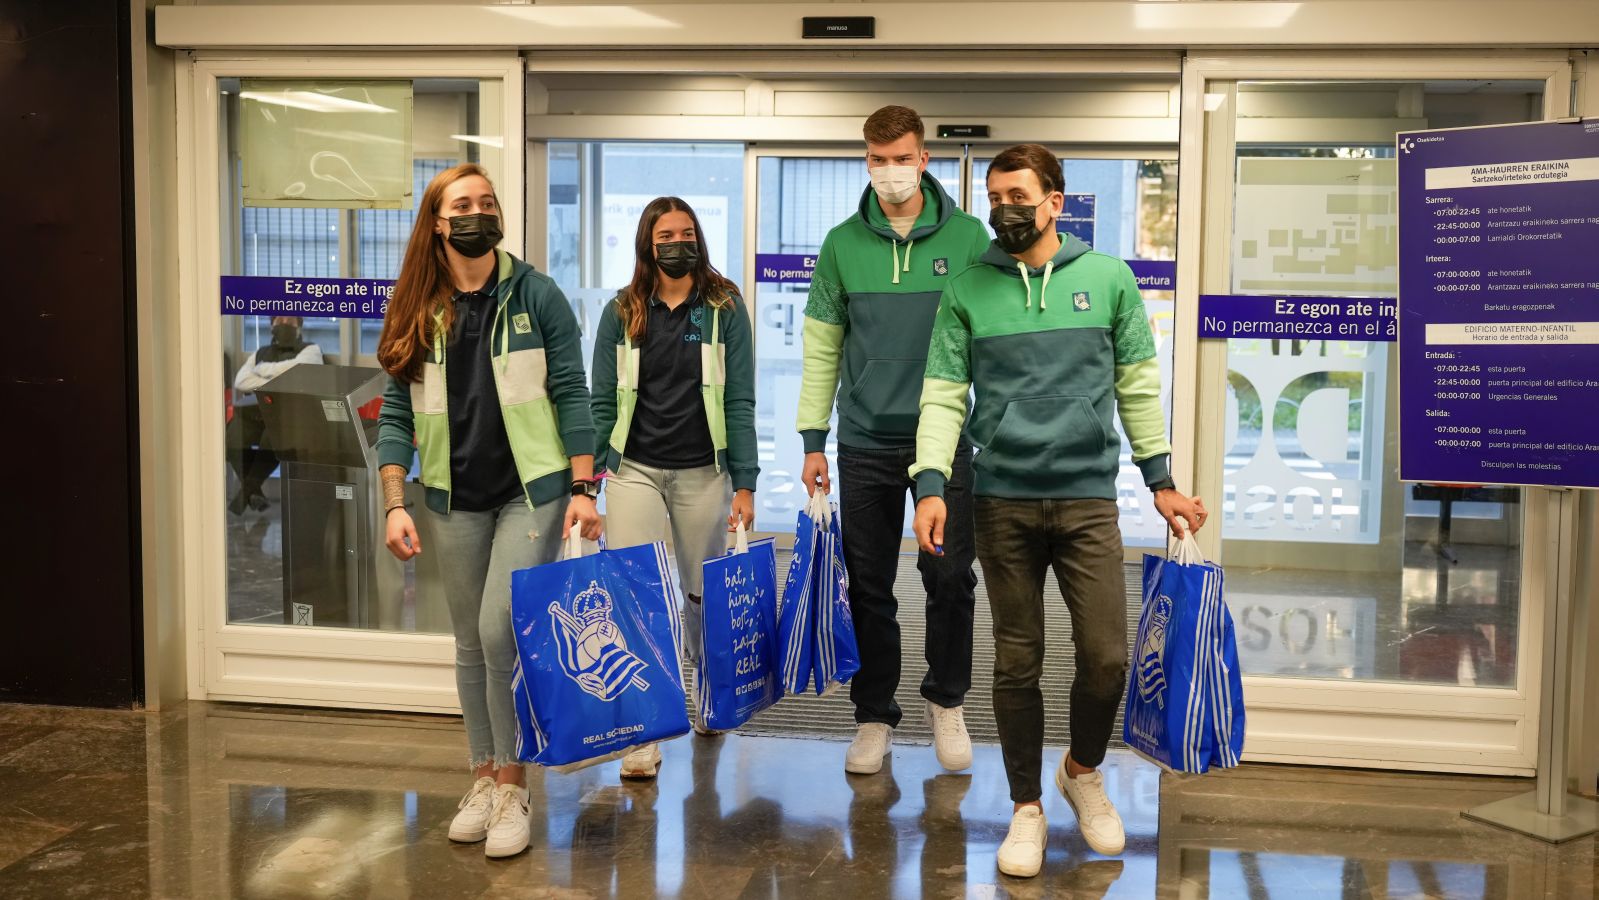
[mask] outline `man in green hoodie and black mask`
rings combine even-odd
[[[949,283],[941,299],[925,374],[915,464],[911,469],[918,500],[914,530],[924,551],[935,552],[946,536],[946,482],[967,415],[968,397],[974,396],[968,431],[980,450],[973,465],[977,545],[995,625],[994,707],[1014,809],[1010,832],[998,851],[998,869],[1008,875],[1030,877],[1039,873],[1047,829],[1040,802],[1045,717],[1039,683],[1045,651],[1044,581],[1052,566],[1070,613],[1076,664],[1069,709],[1070,746],[1055,774],[1055,784],[1072,806],[1087,844],[1100,854],[1117,855],[1124,849],[1124,829],[1099,773],[1127,678],[1128,652],[1123,555],[1115,487],[1121,443],[1112,415],[1118,410],[1137,464],[1160,512],[1174,531],[1199,529],[1207,516],[1201,500],[1180,494],[1172,481],[1155,344],[1135,278],[1124,261],[1091,250],[1074,236],[1058,234],[1055,224],[1065,198],[1062,166],[1045,147],[1029,143],[1009,148],[993,159],[986,178],[997,240],[976,264]]]
[[[928,172],[923,122],[911,108],[890,105],[872,113],[863,127],[871,185],[862,194],[858,211],[829,232],[818,255],[805,311],[803,371],[797,424],[806,452],[802,480],[809,492],[831,490],[825,449],[835,397],[838,405],[842,532],[852,615],[862,667],[850,683],[858,731],[844,758],[847,773],[878,773],[902,714],[895,698],[901,667],[901,645],[894,586],[900,556],[906,498],[913,486],[906,472],[914,457],[919,395],[938,298],[948,282],[981,255],[989,240],[980,222],[962,211]],[[922,553],[917,561],[926,595],[926,673],[919,692],[927,702],[937,758],[947,770],[958,771],[971,765],[971,746],[960,707],[970,686],[975,579],[970,494],[971,446],[956,441],[947,491],[950,527],[944,555]]]

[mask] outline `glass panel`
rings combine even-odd
[[[1072,205],[1079,213],[1086,204],[1082,197],[1092,197],[1092,228],[1084,228],[1080,220],[1068,228],[1098,251],[1130,260],[1175,261],[1176,241],[1177,162],[1173,160],[1077,159],[1061,157],[1067,192],[1075,198]],[[1123,434],[1117,488],[1123,542],[1130,547],[1163,547],[1165,528],[1133,459],[1131,445]],[[1163,385],[1162,405],[1166,412],[1169,433],[1173,371],[1174,290],[1146,289],[1141,292],[1156,340]],[[972,212],[986,224],[990,208],[985,184],[991,158],[973,158]]]
[[[801,337],[808,282],[756,283],[756,424],[762,470],[757,495],[757,520],[766,528],[780,528],[780,523],[792,523],[806,496],[799,476],[805,452],[794,426],[802,372]],[[756,225],[756,254],[818,254],[827,232],[854,212],[869,178],[861,158],[760,157],[758,165],[758,217]],[[928,169],[952,198],[960,197],[960,160],[939,156],[930,160]],[[830,432],[826,452],[837,485],[836,433]],[[907,492],[904,537],[911,537],[912,505]],[[836,408],[832,421],[836,429]]]
[[[744,146],[739,143],[555,142],[549,143],[548,272],[572,302],[582,328],[585,368],[590,367],[597,327],[605,306],[631,278],[635,259],[634,242],[640,214],[649,201],[660,196],[677,196],[689,203],[700,220],[713,265],[736,283],[743,285],[744,249],[743,186]]]
[[[413,205],[435,174],[463,161],[483,162],[493,176],[500,174],[498,83],[448,78],[385,82],[249,82],[223,79],[220,98],[221,136],[226,155],[221,268],[224,277],[255,276],[259,282],[225,281],[223,328],[225,445],[227,458],[228,614],[229,623],[350,627],[433,632],[449,631],[433,564],[425,557],[402,566],[383,548],[372,450],[380,392],[387,379],[372,360],[381,326],[381,283],[359,285],[351,279],[395,279],[417,212]],[[366,183],[384,185],[383,200],[326,191],[316,205],[292,206],[292,190],[265,199],[248,197],[242,189],[246,170],[256,161],[285,178],[295,159],[251,160],[266,153],[243,139],[250,116],[293,136],[308,168],[321,142],[357,163]],[[350,102],[393,105],[383,98],[403,98],[410,125],[396,131],[390,116],[350,109]],[[425,510],[416,512],[424,543],[429,525]],[[419,487],[408,485],[414,510],[421,510]],[[299,105],[261,101],[261,96],[288,98]],[[313,179],[329,173],[307,169]]]
[[[1236,619],[1242,664],[1252,674],[1506,686],[1515,684],[1520,582],[1520,490],[1399,484],[1396,471],[1395,358],[1387,341],[1229,339],[1222,519],[1228,602]],[[1230,286],[1232,293],[1394,298],[1397,290],[1394,131],[1526,120],[1541,108],[1540,83],[1456,83],[1393,84],[1240,84]]]

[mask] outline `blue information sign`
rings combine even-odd
[[[1396,336],[1395,302],[1388,298],[1365,298],[1270,295],[1200,295],[1200,338],[1279,338],[1309,340],[1394,341]]]
[[[1092,194],[1065,194],[1062,210],[1057,219],[1057,232],[1073,234],[1090,246],[1094,246],[1096,219],[1096,196]]]
[[[1409,481],[1599,487],[1599,284],[1599,121],[1573,121],[1405,133],[1398,136],[1400,312],[1400,478]]]
[[[778,284],[809,285],[816,262],[816,255],[798,254],[760,253],[756,255],[756,282],[760,284]]]
[[[1153,260],[1131,259],[1126,261],[1135,276],[1140,290],[1169,291],[1175,290],[1176,260]]]
[[[221,280],[221,310],[224,315],[281,316],[356,318],[382,318],[395,283],[386,279],[306,278],[294,277],[223,276]]]

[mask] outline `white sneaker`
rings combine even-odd
[[[963,707],[946,708],[928,700],[927,705],[934,738],[935,752],[939,762],[947,771],[958,772],[971,767],[973,758],[971,742],[964,722]]]
[[[893,729],[885,723],[865,723],[858,726],[857,735],[846,750],[845,771],[854,774],[875,774],[881,770],[884,758],[890,753]]]
[[[622,758],[621,773],[622,779],[654,779],[657,775],[662,762],[661,752],[657,744],[648,744],[634,749]]]
[[[520,853],[528,847],[530,838],[528,794],[525,788],[508,784],[495,787],[493,808],[489,817],[485,845],[485,856],[492,858],[510,857]]]
[[[1108,856],[1121,854],[1126,846],[1123,822],[1105,792],[1102,772],[1094,771],[1072,778],[1067,776],[1067,755],[1062,760],[1056,774],[1056,785],[1071,806],[1078,820],[1079,827],[1086,841],[1095,852]]]
[[[1047,823],[1040,807],[1028,805],[1014,812],[1008,832],[997,853],[997,867],[1002,874],[1017,877],[1034,877],[1040,872],[1043,862],[1047,837]]]
[[[452,821],[449,831],[449,840],[466,843],[472,843],[484,840],[493,804],[495,782],[492,777],[479,777],[472,787],[462,799],[458,807],[459,811]]]

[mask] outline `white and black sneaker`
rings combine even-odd
[[[465,843],[474,843],[485,839],[494,799],[495,782],[493,778],[485,776],[478,779],[460,802],[457,813],[450,825],[449,840]]]
[[[530,816],[527,790],[523,787],[507,784],[496,787],[494,791],[493,806],[488,822],[485,846],[485,855],[490,858],[510,857],[520,853],[528,847],[530,838],[529,824]]]

